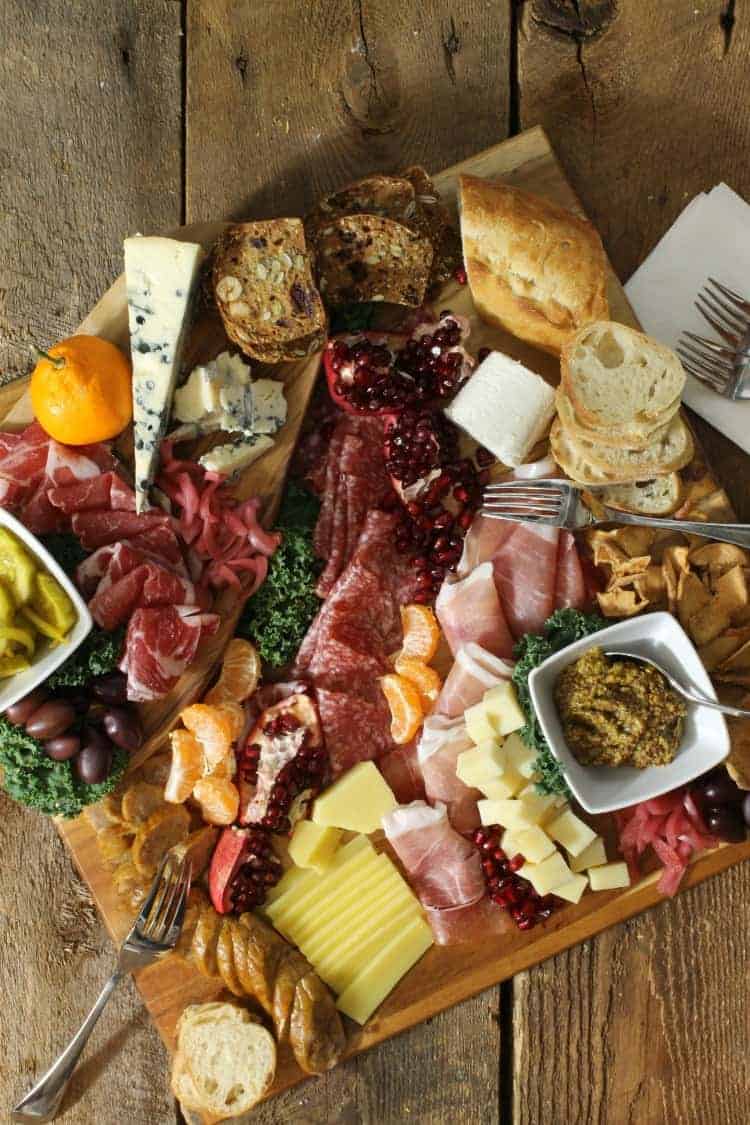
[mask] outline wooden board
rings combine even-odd
[[[637,913],[660,901],[653,876],[625,893],[586,895],[577,906],[564,909],[542,928],[527,935],[515,932],[479,948],[431,949],[374,1016],[366,1028],[352,1033],[348,1051],[352,1055],[610,926]],[[533,130],[481,154],[437,176],[438,186],[448,199],[454,198],[457,173],[463,170],[490,177],[502,177],[576,209],[579,205],[541,130]],[[219,982],[206,981],[180,962],[168,961],[140,973],[138,986],[162,1036],[171,1047],[176,1019],[186,1002],[214,998],[222,990]],[[83,820],[60,825],[60,831],[92,893],[112,937],[119,941],[131,923],[131,916],[119,907],[108,871],[101,862],[93,834]],[[750,856],[750,843],[715,850],[695,863],[686,876],[685,885],[690,886]],[[482,329],[475,338],[477,345],[487,338],[554,380],[556,363],[517,341],[493,331],[491,335]],[[614,318],[634,324],[633,314],[613,273],[608,287]],[[275,1091],[288,1087],[302,1077],[290,1057],[282,1055]],[[468,304],[468,290],[455,287],[440,300],[461,312]]]

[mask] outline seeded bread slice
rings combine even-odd
[[[316,350],[323,345],[326,327],[325,311],[312,277],[311,258],[307,250],[302,222],[297,219],[278,219],[269,221],[238,224],[227,229],[214,250],[213,280],[216,302],[228,337],[248,355],[265,362],[295,358],[303,340],[305,349]]]
[[[411,182],[414,188],[416,205],[414,217],[406,223],[412,230],[428,239],[433,248],[433,259],[429,283],[431,288],[443,284],[451,277],[461,260],[460,238],[456,229],[452,226],[450,214],[427,172],[420,166],[412,166],[403,171],[403,176]]]
[[[606,429],[634,423],[661,424],[679,401],[685,382],[685,374],[679,359],[672,350],[630,327],[610,321],[599,321],[582,328],[563,348],[561,354],[561,384],[581,425],[594,429]]]
[[[672,473],[643,483],[610,486],[596,491],[596,498],[608,506],[626,511],[649,516],[666,516],[677,510],[681,503],[683,494],[683,486],[678,473]]]
[[[603,446],[614,449],[645,449],[653,442],[664,437],[671,421],[679,407],[679,398],[675,401],[672,407],[662,416],[659,422],[622,424],[615,427],[603,428],[591,428],[583,426],[575,413],[569,399],[560,386],[556,393],[556,407],[564,428],[576,438],[597,442]]]
[[[309,242],[314,242],[318,230],[335,219],[358,214],[376,215],[409,225],[416,212],[415,186],[406,174],[402,177],[375,175],[363,178],[321,199],[305,220],[305,229]]]
[[[608,449],[596,443],[580,440],[561,427],[559,418],[554,422],[550,437],[553,454],[558,463],[574,479],[588,484],[631,483],[651,479],[656,476],[676,471],[691,461],[694,453],[693,437],[679,414],[673,420],[663,438],[641,451]]]
[[[433,248],[427,239],[389,219],[371,215],[359,214],[340,218],[321,228],[316,237],[315,245],[320,292],[328,305],[380,301],[416,307],[420,305],[424,298],[433,257]]]

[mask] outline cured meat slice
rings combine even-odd
[[[479,825],[477,802],[481,796],[479,790],[468,787],[456,775],[457,756],[474,746],[462,718],[449,719],[441,715],[433,715],[426,718],[417,747],[417,756],[424,783],[427,800],[431,803],[441,800],[446,806],[449,820],[456,830],[463,833],[470,831]]]
[[[317,689],[316,694],[321,724],[334,778],[361,761],[376,759],[394,748],[390,733],[390,715],[383,696],[373,703],[353,694]]]
[[[583,570],[573,534],[566,530],[561,530],[558,545],[556,580],[555,591],[555,608],[571,607],[582,610],[587,603],[587,593]]]
[[[161,698],[171,690],[194,658],[202,636],[217,632],[221,619],[215,614],[202,613],[193,606],[171,606],[166,608],[137,609],[130,620],[125,641],[125,649],[120,668],[127,676],[127,698],[134,702],[146,702]]]
[[[447,945],[482,941],[489,937],[502,935],[514,931],[514,924],[509,913],[496,905],[486,896],[474,904],[456,908],[429,908],[425,911],[437,945]]]
[[[152,526],[144,531],[130,537],[129,542],[131,546],[139,549],[150,555],[167,563],[179,570],[184,569],[184,561],[179,540],[173,528],[167,524]],[[196,580],[199,575],[192,575]]]
[[[100,547],[78,565],[76,569],[75,578],[77,586],[85,598],[90,599],[96,592],[101,580],[106,579],[105,588],[142,564],[150,562],[162,565],[166,564],[168,569],[187,579],[187,573],[180,555],[178,565],[174,566],[166,560],[135,545],[135,538]]]
[[[345,566],[346,562],[347,530],[347,510],[345,478],[339,475],[337,479],[336,490],[332,512],[329,540],[326,555],[318,549],[317,553],[326,560],[326,565],[316,584],[316,591],[319,597],[326,598]]]
[[[511,522],[476,515],[464,540],[462,556],[457,567],[456,573],[459,578],[466,577],[477,566],[492,559],[494,555],[514,532],[516,525]]]
[[[314,533],[313,542],[315,553],[321,558],[327,559],[330,551],[333,525],[333,518],[336,505],[336,497],[339,475],[339,457],[345,434],[344,429],[337,425],[331,437],[326,463],[324,487],[322,494],[323,498]]]
[[[53,440],[49,440],[45,470],[46,476],[53,485],[67,485],[79,481],[83,481],[98,477],[101,471],[97,462],[82,452],[60,444]]]
[[[539,633],[555,607],[556,571],[559,528],[527,523],[517,523],[492,556],[495,580],[509,626],[516,637],[529,633]]]
[[[42,535],[67,529],[67,518],[50,503],[48,492],[48,482],[44,478],[37,486],[30,498],[24,503],[21,515],[22,521],[27,528],[35,534]]]
[[[128,512],[94,511],[76,513],[71,520],[73,531],[80,539],[84,549],[93,550],[102,546],[163,528],[171,529],[170,517],[163,513],[147,513],[139,514]]]
[[[484,694],[488,689],[503,681],[511,678],[513,667],[512,663],[488,653],[477,644],[471,642],[458,650],[454,663],[443,685],[435,711],[450,717],[462,715],[467,708],[481,701]]]
[[[379,758],[377,762],[377,766],[400,804],[407,804],[416,800],[424,800],[425,794],[424,778],[418,761],[416,739],[403,746],[397,747]]]
[[[109,632],[125,622],[138,607],[148,607],[196,604],[196,592],[192,582],[149,560],[113,580],[110,573],[104,576],[96,593],[89,603],[89,609],[96,623]]]
[[[494,655],[510,659],[513,654],[514,640],[507,625],[494,580],[492,562],[486,562],[477,566],[464,578],[454,582],[444,581],[437,598],[435,608],[437,617],[452,653],[456,653],[461,646],[469,642],[475,642]]]
[[[49,489],[49,500],[52,505],[69,515],[84,511],[104,509],[135,511],[135,497],[133,491],[114,472],[107,472],[94,477]]]

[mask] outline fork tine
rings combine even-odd
[[[485,493],[496,495],[502,494],[513,495],[532,495],[540,498],[555,499],[563,496],[565,490],[559,486],[555,488],[543,488],[537,487],[533,484],[523,485],[516,485],[509,483],[495,482],[485,486]]]
[[[706,289],[699,295],[718,315],[720,312],[728,323],[736,325],[737,329],[740,334],[747,330],[748,324],[748,317],[732,306],[727,304],[720,298]]]
[[[734,324],[721,309],[712,307],[704,295],[700,295],[694,303],[698,310],[724,341],[736,350],[739,344],[739,338],[742,333],[742,328]]]
[[[143,925],[139,927],[139,931],[143,937],[150,939],[162,912],[166,901],[171,894],[176,881],[175,866],[175,858],[168,853],[163,864],[159,889],[151,909]]]
[[[717,351],[707,348],[703,349],[691,343],[681,343],[678,347],[690,358],[696,358],[702,361],[707,362],[714,368],[723,368],[730,369],[734,367],[734,354],[728,349],[722,349],[720,355]]]
[[[162,881],[164,870],[170,857],[167,855],[162,860],[155,876],[151,887],[141,907],[134,926],[139,929],[145,924],[150,914],[154,902],[162,887]]]
[[[695,378],[719,393],[723,393],[726,389],[728,384],[728,380],[725,381],[708,375],[690,364],[684,363],[685,370]]]
[[[497,519],[506,520],[512,522],[524,522],[544,524],[553,526],[557,526],[557,516],[540,516],[523,514],[519,515],[513,515],[506,513],[501,513],[495,510],[489,509],[483,506],[479,511],[479,514],[491,519]]]
[[[728,382],[733,373],[733,368],[723,367],[718,364],[684,352],[678,352],[685,362],[700,370],[721,382]]]
[[[750,317],[750,302],[735,291],[714,278],[709,277],[708,282],[716,288],[727,300],[736,305],[739,309]]]
[[[177,921],[180,912],[184,913],[187,897],[190,887],[191,865],[189,860],[184,860],[179,866],[176,879],[169,897],[165,903],[159,917],[155,922],[155,933],[154,938],[158,943],[163,944],[169,940],[170,934]]]
[[[693,344],[697,345],[721,358],[725,359],[733,363],[735,356],[734,350],[705,337],[703,337],[691,332],[685,331],[681,336]],[[686,347],[689,345],[681,342],[682,346]]]

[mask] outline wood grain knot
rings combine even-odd
[[[346,113],[365,134],[388,134],[397,128],[400,102],[400,87],[396,57],[388,48],[379,44],[376,52],[369,43],[363,34],[356,41],[345,56],[341,80],[341,93]]]
[[[618,16],[618,0],[532,0],[531,15],[534,23],[554,33],[572,38],[578,41],[594,38],[606,30]]]

